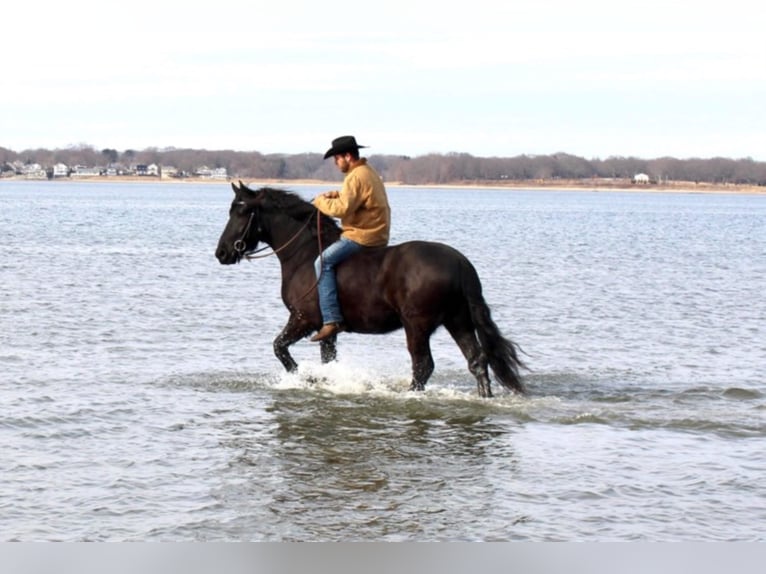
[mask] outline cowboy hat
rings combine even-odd
[[[324,154],[324,159],[337,155],[342,155],[351,151],[352,151],[367,147],[363,145],[358,145],[354,136],[342,136],[332,140],[332,147]]]

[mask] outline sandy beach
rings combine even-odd
[[[475,188],[509,190],[546,190],[591,192],[608,191],[682,193],[766,194],[766,186],[701,183],[679,181],[656,184],[639,184],[621,180],[588,179],[576,180],[566,180],[462,181],[449,183],[411,184],[396,181],[386,182],[387,187],[432,188],[446,188],[469,189]],[[154,184],[175,183],[222,185],[238,181],[238,177],[226,180],[209,178],[162,178],[146,176],[89,176],[77,178],[70,177],[53,180],[63,185],[70,183],[150,183]],[[340,181],[329,181],[302,179],[257,179],[241,178],[247,185],[276,185],[284,187],[307,185],[325,185],[331,188],[340,186]],[[16,176],[0,178],[0,184],[5,181],[21,182],[26,181],[30,183],[48,180],[35,180]]]

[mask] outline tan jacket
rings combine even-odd
[[[340,219],[343,236],[362,245],[370,247],[387,245],[389,239],[391,218],[390,209],[383,181],[375,170],[362,158],[359,164],[347,173],[337,198],[329,198],[319,194],[312,202],[323,214]]]

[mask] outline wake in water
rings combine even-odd
[[[361,405],[373,402],[383,409],[382,414],[389,410],[393,414],[400,414],[404,408],[414,416],[434,416],[438,418],[449,418],[468,409],[472,413],[484,415],[494,412],[501,413],[526,409],[531,399],[509,392],[497,393],[493,399],[480,398],[475,392],[475,381],[466,377],[464,371],[445,371],[433,377],[424,391],[411,391],[408,366],[398,373],[383,373],[378,368],[338,361],[330,364],[305,363],[296,374],[281,373],[273,385],[274,389],[280,391],[294,390],[320,396],[327,400],[348,401]]]
[[[318,398],[330,401],[349,401],[353,404],[366,404],[373,401],[394,413],[405,403],[430,404],[448,416],[450,407],[457,410],[468,408],[484,414],[510,418],[517,421],[569,426],[593,424],[629,429],[663,429],[735,437],[766,437],[766,396],[756,389],[708,386],[685,387],[668,383],[664,389],[652,381],[644,381],[636,374],[589,376],[573,373],[539,373],[528,376],[529,388],[535,392],[524,397],[505,392],[490,400],[479,398],[475,392],[475,382],[458,369],[447,369],[436,373],[423,392],[410,392],[408,366],[404,365],[399,371],[341,360],[327,364],[306,361],[292,374],[281,371],[204,373],[174,377],[169,384],[211,392],[257,393],[272,396],[294,393],[297,401]]]

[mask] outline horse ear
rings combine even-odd
[[[232,183],[232,188],[237,198],[248,203],[249,204],[254,205],[263,201],[267,198],[267,194],[265,188],[254,190],[249,187],[241,181],[239,181],[239,185]]]
[[[238,180],[238,183],[231,182],[231,186],[235,193],[248,192],[252,193],[253,191],[244,183],[240,180]]]

